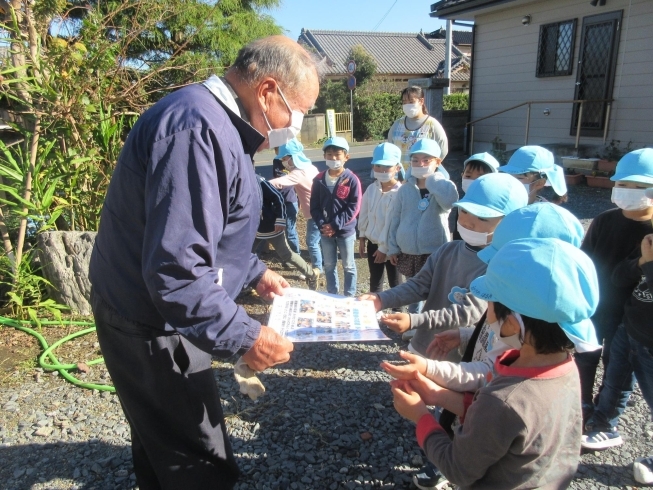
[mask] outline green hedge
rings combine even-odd
[[[401,101],[400,93],[376,93],[363,96],[355,96],[354,101],[354,136],[357,141],[373,139],[385,139],[392,124],[397,118],[403,115]]]
[[[468,110],[469,106],[469,95],[464,93],[456,93],[452,94],[443,96],[443,111],[454,110]]]

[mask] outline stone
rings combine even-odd
[[[52,433],[53,429],[52,427],[46,427],[41,427],[32,434],[38,436],[42,437],[46,437],[50,435]]]

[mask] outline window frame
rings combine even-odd
[[[538,41],[538,49],[536,63],[536,78],[546,78],[564,76],[568,76],[573,74],[575,51],[575,44],[577,33],[578,18],[575,18],[562,21],[544,24],[540,25]],[[560,25],[571,24],[570,47],[570,51],[569,64],[567,68],[563,70],[558,70],[555,66],[557,63],[557,57],[559,37],[556,38],[556,42],[554,56],[554,71],[545,71],[543,61],[545,53],[543,52],[547,45],[545,41],[546,32],[551,28],[556,27],[559,36]]]

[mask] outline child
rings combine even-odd
[[[395,408],[403,416],[417,423],[417,439],[430,461],[437,465],[448,480],[461,488],[566,488],[574,477],[579,461],[581,426],[580,387],[577,371],[571,353],[573,338],[592,345],[597,341],[589,318],[598,304],[598,286],[595,269],[590,259],[578,249],[557,239],[524,239],[511,242],[501,249],[489,264],[486,275],[473,281],[471,288],[473,293],[488,301],[504,323],[523,325],[524,345],[518,350],[509,350],[496,360],[493,378],[488,385],[459,403],[457,411],[465,420],[452,441],[428,410],[426,405],[438,405],[442,397],[436,385],[416,372],[413,380],[398,380],[391,382]]]
[[[486,174],[498,172],[499,163],[491,154],[484,152],[485,153],[474,154],[465,161],[462,175],[461,188],[463,194],[467,192],[470,184],[479,177]],[[449,225],[452,235],[453,240],[462,240],[456,228],[458,219],[458,208],[454,207],[449,217]]]
[[[310,199],[313,180],[319,171],[304,154],[302,145],[297,139],[293,139],[286,144],[281,146],[276,157],[281,160],[283,164],[289,171],[287,175],[273,179],[269,182],[276,187],[294,188],[299,198],[299,207],[306,220],[306,243],[312,266],[322,272],[323,268],[320,244],[320,232],[310,214]]]
[[[300,248],[299,239],[297,232],[296,224],[298,208],[297,193],[292,185],[287,187],[277,187],[283,197],[287,215],[286,224],[286,236],[291,249],[294,253],[301,254]],[[289,164],[276,157],[273,160],[273,174],[274,178],[283,177],[287,175],[289,171],[284,164]]]
[[[603,363],[606,371],[609,364],[610,344],[618,326],[623,321],[624,305],[632,292],[632,288],[619,287],[611,282],[611,277],[615,266],[626,258],[639,247],[644,236],[652,233],[651,219],[653,215],[653,205],[644,197],[645,188],[653,186],[653,149],[645,148],[628,153],[618,163],[615,175],[610,179],[616,182],[612,192],[612,200],[619,208],[606,211],[595,218],[589,228],[581,248],[594,262],[598,273],[601,298],[597,311],[593,318],[599,340],[603,345]],[[577,354],[576,361],[580,372],[584,415],[587,420],[594,409],[593,391],[596,371],[602,352]],[[618,417],[624,411],[626,403],[633,388],[634,380],[631,376],[624,384],[615,415],[610,424],[611,428],[616,426]]]
[[[356,292],[357,271],[354,256],[356,233],[355,228],[361,204],[361,187],[358,177],[344,166],[349,157],[349,145],[343,137],[331,137],[324,142],[323,150],[328,170],[320,173],[313,179],[310,201],[310,210],[311,216],[320,231],[327,287],[327,293],[338,294],[339,284],[336,267],[338,254],[340,252],[344,273],[344,296],[355,296]]]
[[[396,178],[400,167],[401,152],[398,147],[390,143],[382,143],[376,147],[373,153],[372,164],[376,181],[369,186],[363,196],[358,225],[359,231],[359,252],[361,257],[367,257],[370,274],[370,292],[382,291],[384,271],[387,272],[389,286],[394,287],[402,282],[402,278],[395,265],[387,260],[387,237],[391,205],[401,185]]]
[[[361,299],[374,300],[376,309],[397,307],[417,301],[426,300],[424,313],[418,314],[391,314],[382,316],[382,321],[393,330],[400,333],[416,328],[416,333],[409,346],[410,351],[424,355],[436,332],[475,324],[486,310],[487,305],[483,300],[469,294],[469,286],[472,280],[484,273],[487,265],[478,259],[477,252],[489,244],[495,228],[504,216],[515,210],[526,206],[528,197],[522,185],[506,174],[485,174],[471,184],[465,197],[454,205],[461,208],[458,225],[463,240],[445,244],[429,257],[425,265],[418,274],[401,285],[383,292],[363,295]],[[460,356],[453,351],[448,359],[459,362]]]
[[[406,353],[402,356],[411,363],[405,366],[381,365],[393,377],[417,369],[422,374],[444,388],[460,392],[474,392],[486,384],[486,377],[498,357],[510,348],[521,348],[523,339],[519,328],[515,329],[507,325],[503,331],[493,311],[488,311],[486,320],[479,323],[477,329],[467,327],[445,331],[437,335],[427,351],[431,359],[425,359]],[[487,264],[502,247],[515,240],[529,238],[556,238],[579,248],[582,241],[584,230],[579,220],[566,210],[550,203],[536,203],[514,211],[506,216],[496,227],[491,244],[478,252],[477,257]],[[459,353],[463,354],[463,360],[460,364],[444,361],[437,361],[432,359],[448,354],[449,350],[459,344]],[[471,356],[465,356],[469,352]]]
[[[653,333],[651,329],[651,319],[653,319],[653,235],[646,235],[642,241],[640,249],[615,267],[612,275],[613,283],[618,287],[628,287],[633,290],[625,305],[623,320],[612,340],[610,350],[610,361],[608,365],[598,403],[590,419],[586,424],[587,434],[583,436],[581,446],[586,449],[599,450],[621,445],[623,441],[617,430],[613,418],[618,420],[619,414],[617,408],[624,382],[629,380],[634,373],[648,407],[653,407]]]
[[[397,193],[392,208],[388,231],[388,253],[390,261],[407,279],[418,273],[429,257],[433,253],[443,244],[450,241],[448,226],[448,216],[453,204],[458,198],[456,187],[448,178],[448,174],[441,167],[440,148],[434,140],[423,139],[416,142],[410,149],[411,175]],[[421,309],[419,303],[409,305],[409,312],[418,313]]]
[[[310,267],[299,255],[291,250],[285,236],[286,216],[284,198],[278,190],[262,177],[258,176],[262,192],[263,202],[260,221],[255,240],[251,251],[255,254],[260,245],[266,241],[273,247],[283,263],[289,263],[304,275],[310,289],[317,290],[320,273],[319,269]]]
[[[506,165],[499,168],[500,172],[511,174],[524,185],[529,195],[529,204],[539,201],[547,201],[538,194],[544,186],[551,186],[555,195],[553,201],[556,205],[567,201],[567,188],[562,167],[556,165],[554,155],[549,151],[539,146],[524,146],[515,151]]]

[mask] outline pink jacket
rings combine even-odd
[[[268,181],[277,188],[294,186],[298,197],[300,209],[303,215],[307,219],[311,219],[310,208],[311,189],[314,177],[320,172],[313,164],[303,169],[294,169],[284,176]]]

